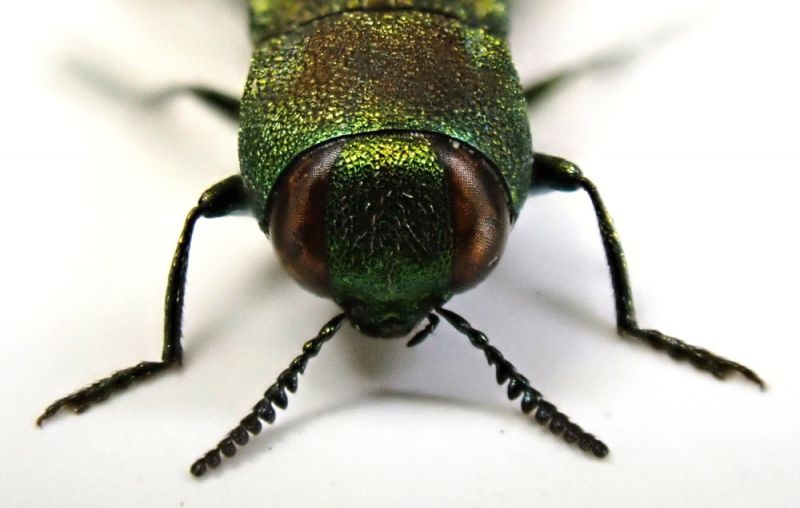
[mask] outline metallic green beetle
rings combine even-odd
[[[641,339],[721,378],[734,371],[763,386],[752,370],[654,330],[641,330],[636,321],[623,252],[610,218],[594,185],[569,161],[533,152],[525,106],[555,79],[524,91],[511,61],[507,42],[508,2],[499,0],[250,0],[254,56],[241,101],[201,87],[187,89],[240,122],[239,149],[241,173],[210,187],[187,216],[170,272],[166,296],[164,349],[161,362],[145,362],[118,372],[50,405],[37,422],[41,423],[65,406],[79,412],[134,382],[182,363],[181,321],[189,247],[195,221],[249,209],[272,240],[282,264],[302,286],[334,300],[344,310],[323,327],[235,429],[190,468],[199,477],[245,443],[289,403],[286,391],[294,392],[307,363],[348,319],[359,331],[374,337],[403,337],[427,320],[408,345],[420,344],[436,327],[441,315],[483,352],[512,400],[520,398],[520,408],[569,442],[602,458],[609,449],[546,401],[481,332],[443,305],[456,293],[478,284],[499,261],[508,234],[529,193],[536,190],[587,191],[594,206],[612,278],[619,332]]]

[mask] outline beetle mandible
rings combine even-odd
[[[521,410],[565,440],[598,457],[606,456],[609,448],[545,400],[481,332],[443,305],[455,294],[475,286],[489,274],[502,255],[506,239],[529,193],[539,191],[586,191],[594,207],[613,286],[618,332],[644,341],[721,379],[734,371],[763,387],[763,382],[751,369],[654,330],[641,329],[637,323],[624,254],[615,228],[594,184],[572,162],[533,151],[526,109],[552,81],[522,90],[506,41],[508,2],[503,0],[250,0],[253,58],[241,101],[201,86],[186,89],[239,122],[240,172],[206,190],[185,220],[168,277],[165,307],[164,341],[161,362],[141,362],[52,403],[36,422],[40,424],[64,407],[81,412],[133,383],[182,364],[182,312],[191,238],[197,219],[219,217],[248,209],[271,240],[282,265],[305,288],[334,300],[344,311],[326,323],[235,429],[190,467],[196,477],[217,466],[276,417],[276,408],[285,409],[308,362],[346,321],[368,336],[387,338],[406,336],[426,320],[408,344],[414,347],[433,332],[442,316],[484,354],[512,400],[519,399]]]

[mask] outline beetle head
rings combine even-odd
[[[425,315],[452,295],[480,283],[500,258],[510,226],[506,192],[496,173],[482,155],[463,144],[441,135],[391,132],[346,137],[316,147],[297,159],[276,184],[270,200],[269,232],[282,263],[301,284],[319,294],[331,297],[344,308],[355,327],[368,335],[387,337],[407,334]]]

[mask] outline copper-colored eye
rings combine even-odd
[[[450,191],[454,236],[454,253],[450,287],[455,292],[466,290],[476,285],[484,279],[496,265],[502,254],[510,228],[510,217],[505,189],[495,171],[482,155],[465,145],[452,140],[443,141],[435,144],[439,157],[446,169]]]
[[[338,157],[341,150],[341,143],[333,142],[314,149],[298,158],[285,172],[276,184],[270,199],[270,207],[269,234],[280,261],[289,273],[304,287],[323,296],[330,294],[330,284],[327,257],[325,221],[326,200],[330,172]]]

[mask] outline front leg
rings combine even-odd
[[[733,372],[737,372],[764,389],[764,383],[754,371],[740,364],[718,356],[705,349],[694,346],[655,330],[641,329],[637,323],[625,257],[617,231],[596,187],[581,171],[575,164],[560,158],[537,153],[534,157],[531,191],[544,190],[572,191],[581,189],[587,192],[593,204],[611,276],[615,300],[618,333],[635,337],[648,343],[654,348],[666,350],[670,356],[678,360],[687,360],[698,369],[706,371],[718,378],[723,379]]]
[[[179,366],[182,361],[182,347],[181,343],[184,294],[191,239],[195,224],[200,217],[215,218],[246,208],[247,204],[246,196],[241,177],[237,175],[223,180],[203,193],[197,205],[189,212],[183,227],[169,273],[165,302],[164,339],[161,362],[142,362],[132,367],[119,371],[51,404],[36,421],[37,425],[56,414],[61,408],[66,407],[77,413],[81,413],[97,402],[101,402],[114,393],[122,390],[135,383],[174,366]]]

